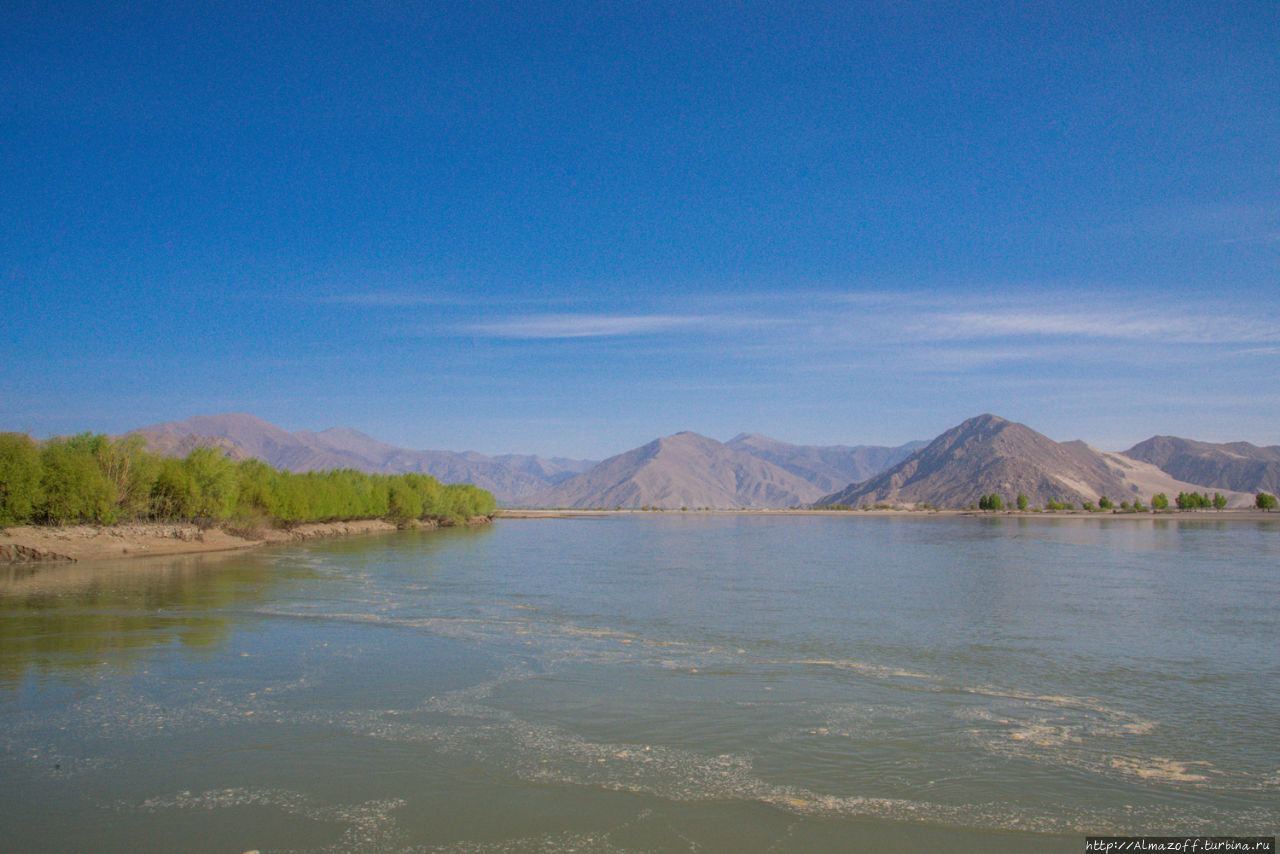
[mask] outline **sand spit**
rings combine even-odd
[[[58,527],[26,526],[0,529],[0,563],[73,562],[137,557],[194,554],[247,549],[269,544],[293,542],[319,538],[386,533],[398,530],[397,526],[383,519],[304,524],[288,528],[235,533],[221,528],[202,528],[193,524],[143,523],[108,526],[83,525]],[[489,523],[489,517],[473,517],[464,524],[473,525]],[[436,521],[421,521],[415,527],[427,529],[438,527]]]

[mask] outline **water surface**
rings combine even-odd
[[[195,851],[852,850],[872,848],[993,851],[1080,850],[1082,834],[1273,834],[1280,825],[1280,655],[1280,524],[1199,521],[652,515],[603,519],[505,520],[485,529],[409,533],[310,544],[225,556],[0,571],[0,834],[6,851]]]

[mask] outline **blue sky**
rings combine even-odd
[[[1280,4],[1266,3],[768,4],[224,4],[199,13],[182,4],[3,4],[0,19],[0,427],[42,434],[115,430],[202,413],[246,410],[293,430],[349,425],[404,446],[603,456],[684,428],[725,439],[744,429],[803,443],[894,443],[931,436],[973,414],[996,411],[1057,437],[1119,449],[1156,432],[1280,444]]]

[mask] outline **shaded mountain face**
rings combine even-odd
[[[604,461],[591,469],[532,497],[528,503],[537,506],[583,508],[639,508],[647,506],[669,509],[692,508],[795,507],[815,500],[824,490],[804,478],[773,463],[698,434],[685,432],[654,441]]]
[[[917,441],[894,447],[862,445],[858,446],[812,446],[791,444],[757,434],[742,433],[724,444],[731,449],[745,452],[774,464],[808,481],[826,493],[838,490],[850,484],[863,481],[897,464],[927,443]]]
[[[943,434],[902,462],[875,477],[822,498],[820,504],[930,503],[940,507],[967,507],[988,493],[999,493],[1010,503],[1019,492],[1026,495],[1032,505],[1042,505],[1050,500],[1095,501],[1103,494],[1117,501],[1134,498],[1136,491],[1118,468],[1113,468],[1101,453],[1078,441],[1059,443],[1023,425],[989,414],[968,420]]]
[[[293,434],[249,414],[229,414],[197,417],[135,430],[155,452],[180,456],[199,446],[217,447],[237,459],[255,457],[287,471],[305,471],[346,468],[378,473],[427,473],[446,483],[469,482],[492,492],[500,503],[511,504],[589,468],[593,461],[518,455],[491,457],[473,452],[417,451],[389,445],[350,428],[334,428],[318,432],[302,431]]]
[[[1207,486],[1249,493],[1264,491],[1275,494],[1280,491],[1280,446],[1259,447],[1246,442],[1238,442],[1217,444],[1168,436],[1155,436],[1124,451],[1125,456],[1151,464],[1177,479]]]

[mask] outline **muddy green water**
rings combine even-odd
[[[1280,821],[1280,524],[1191,521],[651,516],[629,518],[501,521],[492,527],[350,539],[222,557],[0,571],[0,848],[6,851],[796,851],[829,850],[1081,851],[1083,834],[1275,834]]]

